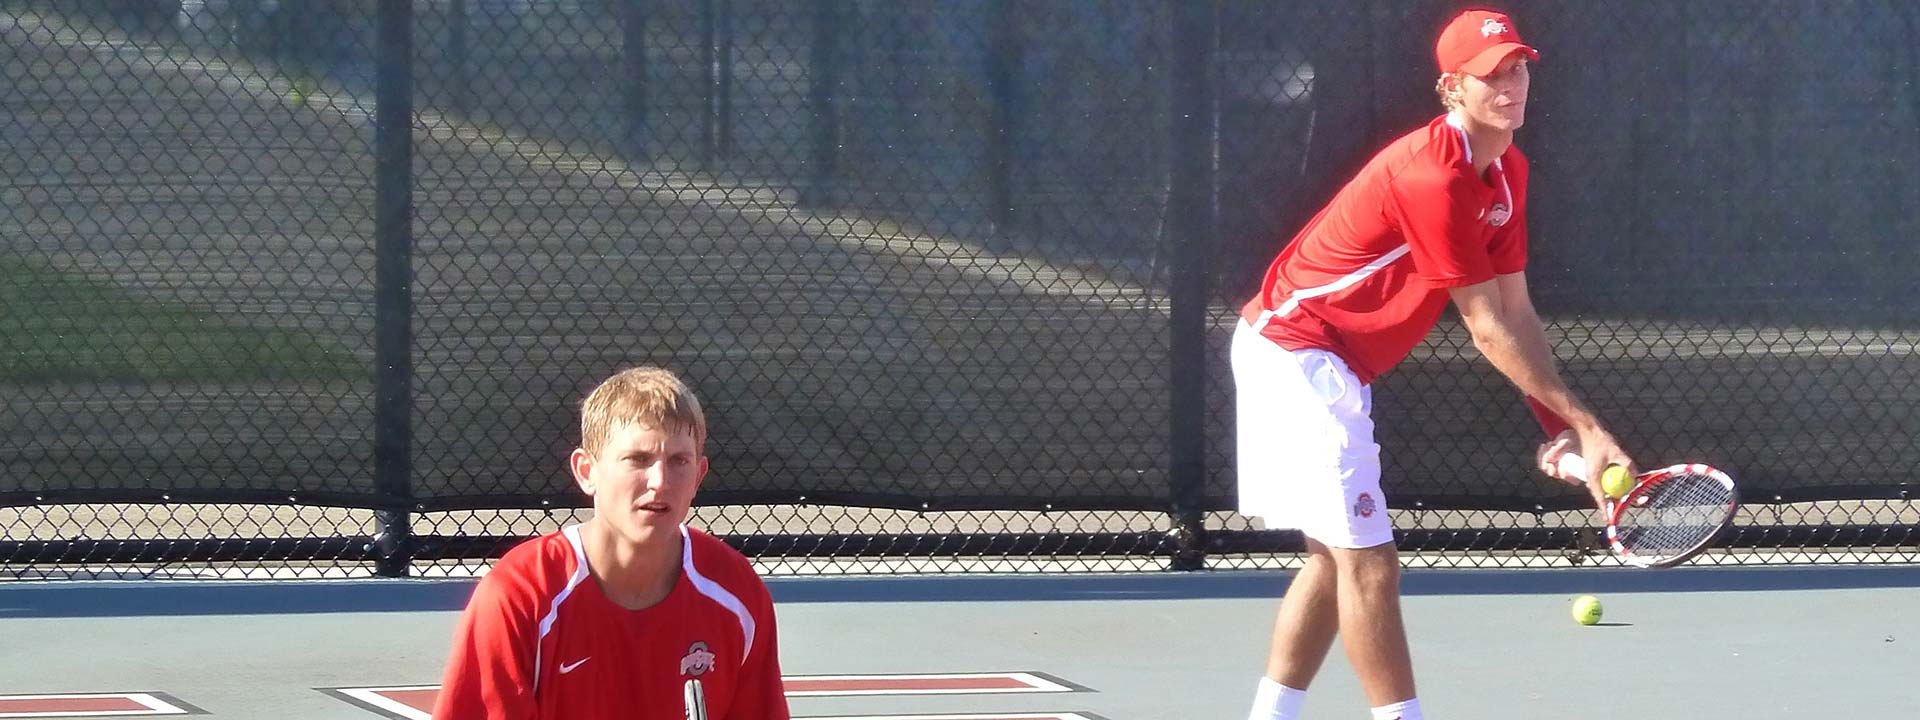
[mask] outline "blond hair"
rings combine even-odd
[[[581,447],[590,454],[598,454],[616,427],[632,425],[670,432],[690,432],[703,453],[708,427],[699,402],[690,387],[672,372],[658,367],[643,366],[626,369],[605,380],[584,399],[581,411]]]
[[[1460,107],[1461,101],[1456,95],[1448,91],[1448,77],[1455,80],[1454,88],[1458,88],[1460,82],[1464,80],[1465,72],[1456,72],[1452,73],[1443,73],[1436,82],[1434,90],[1439,97],[1444,109],[1448,112],[1452,112]]]

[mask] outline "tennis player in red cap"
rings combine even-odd
[[[1469,10],[1452,18],[1436,41],[1437,86],[1446,113],[1387,145],[1305,226],[1269,266],[1258,294],[1245,305],[1230,351],[1236,392],[1239,510],[1273,527],[1303,530],[1309,554],[1280,603],[1266,672],[1257,690],[1249,720],[1297,719],[1309,685],[1338,634],[1379,720],[1421,719],[1399,601],[1399,564],[1371,416],[1371,383],[1399,362],[1430,332],[1448,302],[1454,303],[1478,350],[1521,391],[1552,439],[1535,454],[1543,470],[1571,448],[1590,458],[1592,476],[1581,479],[1601,506],[1598,474],[1608,463],[1634,467],[1615,439],[1562,379],[1528,292],[1526,277],[1528,161],[1512,141],[1524,121],[1530,83],[1529,63],[1539,58],[1508,16],[1495,10]]]

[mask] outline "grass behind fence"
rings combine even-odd
[[[77,382],[239,382],[263,380],[334,380],[366,377],[369,370],[342,345],[296,330],[257,327],[175,303],[138,297],[114,284],[52,269],[15,256],[0,255],[0,384],[47,384]]]

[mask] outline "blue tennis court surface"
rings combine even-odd
[[[1781,718],[1902,716],[1920,699],[1920,623],[1911,612],[1920,582],[1920,567],[1777,567],[1646,570],[1416,570],[1407,572],[1405,603],[1423,704],[1434,718]],[[1143,719],[1243,717],[1265,655],[1272,613],[1288,572],[1216,572],[1199,574],[785,578],[769,580],[779,605],[783,662],[795,717]],[[472,581],[84,582],[1,586],[0,718],[176,714],[293,719],[426,717],[452,626]],[[1307,701],[1309,718],[1365,717],[1366,703],[1337,645]],[[1607,609],[1601,624],[1581,627],[1569,617],[1569,602],[1578,594],[1597,594]]]

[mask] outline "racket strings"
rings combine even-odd
[[[1622,514],[1617,524],[1622,545],[1635,554],[1656,557],[1686,552],[1709,540],[1723,525],[1730,514],[1733,500],[1732,490],[1717,479],[1704,475],[1678,475],[1649,488],[1643,503],[1637,503]]]

